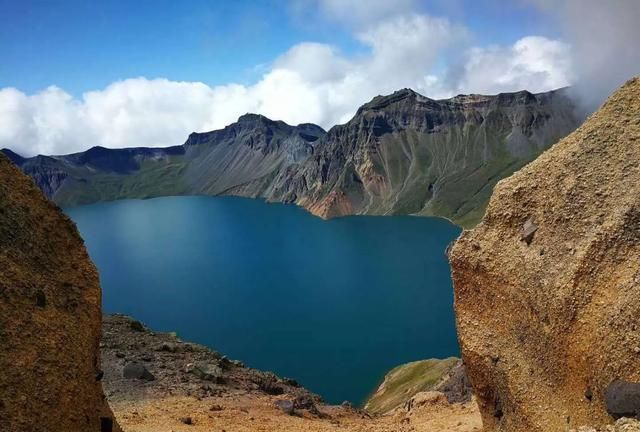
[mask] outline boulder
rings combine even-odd
[[[175,353],[179,351],[179,347],[178,344],[167,342],[163,342],[157,349],[157,351]]]
[[[139,321],[135,320],[131,320],[130,325],[131,330],[141,332],[145,331],[145,328],[143,324]]]
[[[120,430],[105,400],[102,389],[99,345],[101,336],[101,292],[97,270],[90,259],[75,225],[55,205],[48,201],[34,183],[0,153],[0,431],[39,431],[110,432]]]
[[[576,131],[509,178],[499,182],[495,189],[483,220],[475,229],[463,232],[449,253],[454,284],[457,329],[462,354],[486,430],[534,432],[560,431],[587,425],[599,427],[612,421],[607,409],[607,387],[616,379],[640,383],[640,368],[634,347],[640,346],[640,169],[640,79],[635,78],[624,85]]]
[[[294,408],[294,402],[290,400],[277,400],[275,403],[276,407],[280,409],[283,412],[288,415],[293,415],[295,411]]]
[[[212,381],[217,383],[222,382],[223,378],[223,370],[217,364],[204,362],[197,363],[190,363],[186,365],[185,372],[190,373],[203,380]]]
[[[138,379],[148,381],[152,381],[156,379],[148,370],[145,366],[139,363],[135,362],[129,362],[124,366],[123,371],[123,377],[129,379]]]
[[[614,380],[607,388],[605,392],[605,398],[608,413],[616,419],[624,417],[635,417],[640,418],[640,383],[629,382],[622,380]]]

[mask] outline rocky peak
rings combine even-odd
[[[194,132],[190,134],[184,146],[203,144],[208,144],[223,141],[235,140],[239,137],[244,137],[253,143],[255,140],[264,141],[267,146],[273,137],[279,137],[281,138],[298,135],[303,141],[314,142],[325,133],[323,129],[316,125],[307,123],[296,126],[292,126],[280,120],[276,121],[270,119],[260,114],[247,113],[239,117],[237,122],[231,124],[220,130],[215,130],[210,132],[198,133]]]
[[[414,102],[420,99],[424,99],[431,100],[410,89],[406,88],[396,91],[389,95],[379,95],[375,97],[369,102],[361,106],[356,113],[357,116],[369,111],[379,111],[401,102],[410,103]]]
[[[2,148],[4,149],[0,149],[0,153],[2,153],[7,157],[15,164],[19,166],[20,165],[25,161],[25,158],[24,158],[11,150],[7,148]]]
[[[278,123],[275,121],[270,119],[265,116],[260,114],[251,113],[247,113],[242,115],[238,118],[237,123],[241,123],[258,124],[262,123],[265,124],[269,124]]]
[[[312,123],[303,123],[296,126],[296,129],[301,138],[310,143],[317,141],[321,137],[327,133],[322,127]]]

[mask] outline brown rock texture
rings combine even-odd
[[[100,381],[99,346],[101,331],[101,293],[96,269],[90,260],[74,224],[53,204],[49,202],[31,180],[0,154],[0,430],[4,432],[33,431],[63,432],[100,431],[117,430],[117,425],[109,426],[112,415],[104,399]]]
[[[562,431],[588,424],[598,427],[611,422],[604,405],[604,390],[616,378],[640,382],[640,181],[640,80],[636,77],[628,82],[577,130],[523,169],[497,185],[483,221],[472,231],[464,232],[450,252],[455,290],[455,306],[462,353],[481,411],[485,429],[503,431]],[[522,231],[527,220],[537,228],[531,236]]]

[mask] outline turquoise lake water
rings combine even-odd
[[[362,402],[388,370],[399,364],[426,358],[458,355],[452,304],[453,298],[450,271],[445,255],[446,246],[457,237],[461,229],[441,219],[414,217],[347,217],[324,221],[293,205],[269,204],[262,201],[231,197],[168,197],[148,200],[125,200],[66,209],[67,214],[75,221],[101,274],[104,311],[130,314],[158,331],[176,331],[182,339],[201,343],[253,367],[293,378],[330,402]]]

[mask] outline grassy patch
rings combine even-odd
[[[383,382],[365,403],[365,409],[372,414],[383,414],[401,405],[406,401],[419,392],[431,390],[451,369],[458,362],[457,358],[452,357],[443,360],[433,359],[418,361],[405,364],[397,367],[390,371],[385,377]]]

